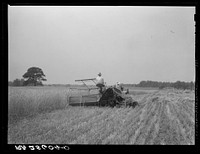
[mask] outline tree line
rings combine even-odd
[[[47,79],[43,78],[46,77],[41,68],[37,67],[32,67],[27,70],[27,71],[22,77],[24,78],[20,79],[16,79],[13,81],[9,81],[8,84],[10,86],[41,86],[43,85],[42,81],[46,81]],[[140,83],[136,84],[123,84],[124,86],[147,87],[153,87],[161,89],[165,88],[170,87],[178,89],[189,89],[194,90],[195,86],[195,83],[191,81],[191,82],[178,81],[174,82],[165,82],[151,81],[147,80],[149,81],[141,81]]]
[[[161,89],[166,88],[170,88],[183,89],[187,89],[194,90],[195,86],[195,83],[191,81],[191,82],[178,81],[174,82],[165,82],[151,81],[147,80],[149,81],[141,81],[140,83],[136,84],[126,84],[126,86],[144,87],[153,87]]]

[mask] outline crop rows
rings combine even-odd
[[[143,95],[137,98],[139,106],[132,108],[87,107],[68,107],[65,109],[39,115],[34,118],[26,119],[22,120],[16,124],[10,125],[8,132],[8,142],[18,144],[26,143],[31,144],[37,143],[38,144],[137,144],[154,144],[158,145],[162,144],[173,145],[185,144],[183,145],[195,144],[195,108],[194,92],[189,92],[185,93],[184,91],[161,90],[156,92]]]

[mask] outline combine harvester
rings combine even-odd
[[[84,87],[85,88],[69,88],[69,92],[68,99],[69,105],[74,106],[107,106],[114,107],[129,106],[134,107],[139,104],[138,103],[138,102],[133,100],[132,97],[125,92],[113,86],[107,87],[103,87],[102,93],[99,92],[99,88],[97,87],[96,87],[96,79],[94,78],[90,79],[87,79],[75,80],[75,82],[82,82]],[[89,86],[84,82],[93,82],[95,85],[95,86]]]

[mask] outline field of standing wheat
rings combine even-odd
[[[195,96],[194,91],[169,89],[156,91],[147,93],[139,93],[135,92],[132,97],[139,102],[139,106],[134,108],[124,107],[119,108],[101,107],[72,107],[67,105],[66,92],[68,91],[64,88],[57,88],[53,87],[49,88],[39,87],[41,88],[20,88],[9,89],[8,134],[8,144],[103,144],[154,145],[195,145]]]

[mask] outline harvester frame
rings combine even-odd
[[[100,94],[98,93],[92,94],[91,91],[100,89],[97,87],[92,87],[88,86],[85,82],[92,81],[96,86],[95,78],[90,78],[92,79],[85,79],[75,80],[75,82],[82,82],[84,87],[86,88],[82,88],[70,87],[69,90],[69,94],[68,99],[69,105],[76,106],[84,106],[89,104],[94,105],[98,105],[99,107],[99,102]],[[78,91],[78,95],[74,95],[74,96],[72,95],[73,91],[74,90]],[[85,91],[87,93],[83,95],[81,92],[81,91]],[[73,100],[78,100],[77,102],[73,102]],[[91,99],[89,100],[86,99]]]

